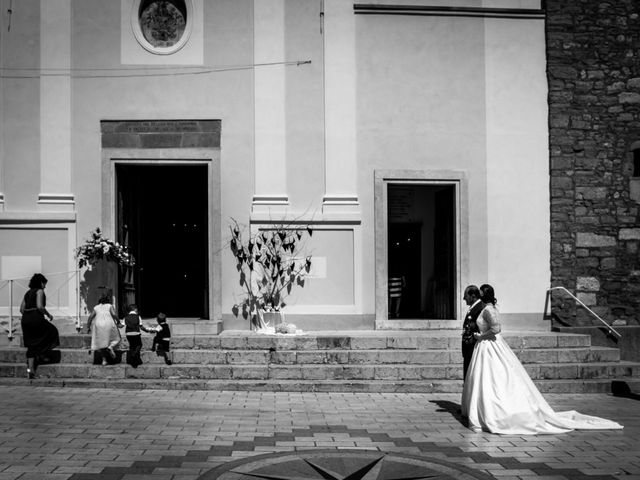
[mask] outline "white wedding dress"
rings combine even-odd
[[[481,333],[491,331],[493,335],[478,341],[475,347],[463,389],[461,410],[463,415],[468,417],[469,427],[475,431],[486,431],[499,434],[552,434],[568,432],[574,429],[622,429],[622,425],[606,419],[581,414],[575,411],[555,412],[544,399],[520,362],[501,335],[498,312],[494,305],[487,305],[478,318],[477,323]]]

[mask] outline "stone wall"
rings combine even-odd
[[[551,270],[553,286],[563,286],[576,293],[582,301],[606,320],[637,325],[640,315],[640,216],[639,177],[633,178],[633,149],[640,146],[640,21],[640,3],[636,0],[546,0],[547,47],[549,94],[551,221]],[[553,311],[556,324],[589,325],[594,322],[582,308],[574,309],[574,303],[554,294]]]

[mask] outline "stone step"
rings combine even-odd
[[[196,333],[194,325],[187,322],[174,329],[171,354],[174,365],[168,366],[150,350],[153,335],[143,334],[143,365],[135,369],[125,363],[128,345],[124,336],[120,346],[123,363],[107,366],[93,365],[93,355],[89,352],[91,336],[83,333],[61,332],[61,364],[39,366],[37,384],[45,385],[122,388],[205,389],[290,391],[461,392],[462,358],[460,352],[460,332],[454,330],[398,331],[310,332],[300,335],[268,335],[244,331],[227,331],[216,334],[210,331],[211,325]],[[517,332],[504,332],[504,338],[524,365],[529,374],[543,392],[610,392],[613,379],[640,383],[640,363],[620,361],[619,349],[592,346],[590,335],[552,332]],[[11,342],[0,344],[0,384],[26,383],[25,349],[21,347],[21,338],[17,334]]]
[[[219,335],[223,330],[223,322],[210,320],[180,319],[173,318],[169,322],[173,333],[177,335]],[[71,335],[77,333],[77,317],[55,316],[53,323],[56,327],[61,335]],[[14,335],[21,335],[21,317],[18,315],[13,317],[12,328]],[[8,331],[9,318],[0,316],[0,331]],[[155,326],[157,323],[154,317],[149,319],[143,319],[142,323],[149,326]],[[86,318],[81,321],[83,328],[86,328]]]
[[[425,381],[449,379],[461,379],[462,370],[459,364],[445,365],[351,365],[329,364],[275,365],[237,364],[230,365],[174,364],[170,366],[162,364],[144,364],[135,369],[125,364],[105,366],[81,363],[79,364],[60,364],[39,366],[38,373],[41,377],[64,378],[146,378],[164,379],[181,378],[193,379],[264,380],[391,380],[400,382],[418,380]],[[617,379],[625,377],[640,377],[640,363],[622,361],[614,363],[601,362],[593,363],[582,363],[528,364],[524,367],[532,379],[574,380],[581,379]],[[27,367],[24,363],[0,363],[0,377],[25,377]]]
[[[24,378],[0,378],[0,385],[24,385],[77,388],[132,389],[186,390],[245,391],[320,392],[413,393],[462,393],[462,380],[405,381],[400,383],[396,381],[342,380],[321,381],[317,380],[228,380],[188,379],[100,378],[39,378],[31,381]],[[537,387],[543,393],[611,393],[611,379],[566,380],[533,380]],[[636,378],[622,378],[633,390],[640,391],[640,380]]]
[[[327,350],[302,351],[298,350],[232,350],[172,349],[172,358],[175,364],[234,364],[251,363],[256,365],[277,364],[366,364],[370,365],[387,364],[417,364],[422,365],[459,364],[463,361],[460,351],[452,350]],[[532,364],[591,362],[616,362],[620,360],[619,349],[606,347],[580,347],[560,349],[535,349],[513,350],[523,364]],[[87,347],[71,349],[61,349],[61,363],[93,363],[93,357]],[[0,363],[24,363],[25,348],[0,348]],[[144,363],[162,363],[164,359],[145,349],[141,354]]]
[[[388,349],[405,350],[440,350],[444,349],[459,350],[461,341],[459,332],[436,331],[398,332],[377,331],[345,334],[315,332],[301,335],[271,335],[248,332],[231,333],[223,332],[219,335],[173,335],[171,347],[179,349],[265,350],[303,350],[307,351],[318,350],[384,350]],[[591,337],[587,335],[550,332],[525,333],[521,332],[513,332],[502,335],[513,350],[544,348],[570,348],[591,346]],[[92,339],[88,333],[60,335],[61,348],[89,348]],[[143,346],[148,349],[152,343],[152,335],[143,333]],[[22,345],[21,336],[17,334],[9,345],[18,346]],[[126,344],[126,338],[123,334],[123,344]]]

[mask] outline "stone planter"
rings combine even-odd
[[[103,260],[98,260],[87,268],[84,273],[80,283],[80,294],[88,313],[97,304],[100,296],[106,293],[111,296],[114,303],[116,301],[112,298],[117,290],[118,266],[116,263]]]

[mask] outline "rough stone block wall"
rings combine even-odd
[[[633,176],[634,157],[632,149],[640,147],[640,0],[546,0],[546,25],[549,96],[551,223],[551,269],[553,286],[565,286],[608,322],[637,324],[640,316],[640,197],[635,190],[640,179]],[[598,324],[581,308],[574,308],[574,302],[554,294],[552,305],[556,323],[575,325]]]

